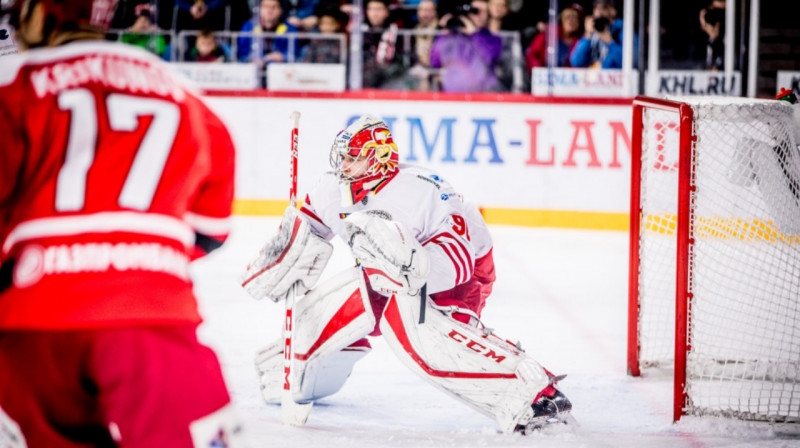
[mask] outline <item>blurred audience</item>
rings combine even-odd
[[[518,31],[520,27],[516,16],[510,12],[508,0],[487,0],[487,22],[486,27],[491,31],[496,33],[502,31]]]
[[[703,31],[707,34],[708,38],[706,48],[706,53],[705,68],[709,70],[722,70],[724,67],[724,56],[725,10],[718,8],[709,8],[704,15],[704,19],[702,23]]]
[[[570,56],[570,64],[574,67],[614,69],[618,69],[622,67],[622,47],[612,36],[610,20],[604,17],[598,17],[586,22],[586,35],[579,40],[572,52]]]
[[[585,17],[585,34],[577,43],[570,56],[570,64],[574,67],[586,67],[610,69],[618,69],[622,67],[623,20],[617,16],[617,11],[614,0],[595,0],[592,16]],[[638,41],[637,36],[633,35],[633,67],[637,66],[637,53]]]
[[[417,14],[417,22],[413,29],[420,33],[414,37],[413,43],[415,62],[424,67],[430,67],[430,53],[435,34],[439,29],[438,23],[439,19],[436,8],[436,3],[432,0],[419,0],[416,10]]]
[[[363,37],[363,60],[362,65],[363,71],[362,84],[363,88],[379,88],[402,77],[404,71],[397,53],[402,52],[401,43],[398,39],[397,33],[399,26],[391,14],[388,0],[365,0],[364,5],[365,9],[364,14],[365,20],[362,25]]]
[[[200,30],[196,38],[194,46],[185,57],[186,62],[226,62],[230,59],[226,50],[217,40],[215,33],[210,30]]]
[[[280,35],[299,31],[296,26],[286,23],[282,0],[261,0],[257,16],[244,24],[241,31],[248,34],[242,36],[237,39],[237,50],[236,59],[240,62],[247,62],[258,61],[261,68],[272,62],[285,62],[289,60],[290,43],[288,37],[274,36],[262,36],[266,33]],[[296,56],[300,54],[299,41],[295,41],[295,48],[294,55]],[[252,32],[253,38],[249,37]]]
[[[124,30],[130,28],[138,18],[139,6],[144,5],[151,9],[151,12],[154,13],[156,9],[150,0],[119,0],[111,23],[111,30]],[[167,30],[171,29],[167,26]]]
[[[319,12],[320,0],[287,0],[287,15],[286,22],[294,26],[303,31],[311,31],[317,28],[320,17]]]
[[[300,57],[300,61],[314,63],[345,63],[347,60],[345,39],[345,53],[342,52],[340,40],[336,39],[323,39],[326,37],[344,35],[349,18],[345,13],[338,9],[328,9],[319,13],[318,20],[317,30],[323,38],[311,40],[309,44],[304,47]]]
[[[179,53],[170,50],[170,38],[182,30],[226,30],[229,25],[242,32],[233,46],[228,34],[216,33],[222,51],[234,49],[231,60],[257,63],[263,71],[268,63],[298,61],[338,63],[348,61],[350,46],[345,44],[345,54],[338,39],[309,39],[290,36],[297,32],[319,32],[322,36],[343,33],[348,43],[354,26],[360,26],[363,32],[363,87],[426,90],[438,87],[450,91],[525,91],[531,68],[548,65],[548,40],[552,34],[557,36],[555,64],[560,67],[592,67],[618,69],[622,66],[623,20],[619,17],[615,0],[579,0],[560,11],[555,31],[548,29],[548,3],[519,0],[363,0],[360,17],[352,17],[352,0],[120,0],[114,20],[114,30],[125,42],[145,48],[162,57],[196,51],[196,58],[203,59],[192,37],[181,43]],[[663,45],[682,44],[684,50],[675,53],[675,58],[683,58],[685,66],[721,69],[724,58],[724,22],[725,0],[701,0],[703,8],[699,15],[692,8],[688,28],[702,34],[677,41],[670,35],[662,41],[662,54],[668,54]],[[584,21],[583,7],[592,4],[592,13]],[[635,68],[638,43],[634,32],[633,39]],[[434,85],[428,85],[432,73],[438,76]]]
[[[726,0],[709,0],[708,5],[700,9],[699,18],[700,28],[705,32],[706,19],[706,15],[709,11],[714,10],[718,10],[725,11],[726,4]]]
[[[121,40],[125,43],[143,48],[163,58],[168,58],[167,49],[167,41],[159,28],[153,23],[151,9],[151,4],[138,4],[135,8],[136,19],[134,23],[130,26],[122,36]]]
[[[509,9],[508,0],[488,0],[485,2],[487,11],[485,27],[491,32],[495,34],[507,32],[517,32],[519,27],[514,21]],[[514,80],[514,71],[517,67],[521,69],[523,66],[523,62],[516,54],[513,47],[519,43],[512,38],[501,39],[502,45],[501,57],[497,64],[496,73],[503,90],[510,91]],[[473,7],[481,7],[481,2],[472,1]]]
[[[578,4],[573,4],[563,9],[559,15],[559,22],[555,33],[558,39],[556,49],[555,65],[559,67],[571,67],[570,55],[583,34],[583,8]],[[548,66],[547,52],[548,48],[548,41],[550,34],[548,26],[545,26],[544,30],[537,34],[526,52],[525,59],[528,70],[538,67]]]
[[[500,91],[500,86],[495,70],[502,53],[502,40],[486,28],[488,13],[485,1],[474,0],[467,8],[460,8],[444,15],[442,18],[446,25],[447,33],[437,36],[433,43],[431,51],[431,67],[442,69],[441,80],[441,90],[448,92],[477,92]]]
[[[226,20],[230,16],[225,12],[228,7],[228,0],[174,0],[174,26],[177,31],[188,30],[212,30],[217,31],[226,29]]]
[[[426,91],[430,90],[431,70],[430,57],[432,45],[435,37],[439,30],[438,23],[439,19],[436,7],[436,3],[432,0],[421,0],[417,3],[416,12],[417,23],[414,27],[415,34],[412,39],[413,55],[413,63],[409,73],[411,86],[417,90]]]

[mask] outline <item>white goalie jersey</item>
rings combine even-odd
[[[476,206],[464,202],[463,197],[448,183],[433,171],[413,165],[401,164],[398,175],[378,182],[362,200],[355,203],[348,184],[340,182],[339,178],[331,172],[322,176],[315,187],[308,193],[301,212],[308,216],[313,232],[328,240],[337,234],[346,241],[347,237],[344,221],[350,214],[361,211],[367,211],[383,218],[403,223],[422,245],[430,257],[430,274],[428,278],[428,294],[448,290],[470,279],[477,259],[488,253],[492,247],[490,234]]]

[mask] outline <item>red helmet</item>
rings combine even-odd
[[[53,17],[54,26],[63,31],[81,29],[102,32],[106,32],[109,27],[117,5],[117,0],[2,0],[3,12],[11,15],[10,22],[15,28],[19,26],[20,15],[27,13],[36,3],[42,3],[45,7],[48,18]]]
[[[350,181],[373,178],[377,179],[389,176],[396,171],[399,163],[399,156],[398,149],[393,140],[390,130],[384,121],[370,116],[366,116],[358,119],[337,135],[330,152],[330,162],[335,171],[343,180]],[[353,178],[344,174],[342,170],[342,162],[344,154],[353,157],[365,158],[367,168],[365,172],[357,178]]]

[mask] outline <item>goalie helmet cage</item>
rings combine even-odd
[[[674,422],[684,415],[719,415],[742,419],[778,422],[800,422],[800,156],[792,132],[792,108],[780,101],[739,98],[701,97],[668,100],[639,96],[633,100],[628,347],[628,374],[639,377],[643,368],[674,365]]]

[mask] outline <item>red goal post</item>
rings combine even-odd
[[[673,367],[673,417],[676,422],[683,415],[720,415],[746,419],[774,421],[800,421],[800,156],[792,128],[792,109],[787,103],[770,100],[696,97],[669,100],[640,96],[633,101],[628,334],[628,374],[638,376],[648,367]]]

